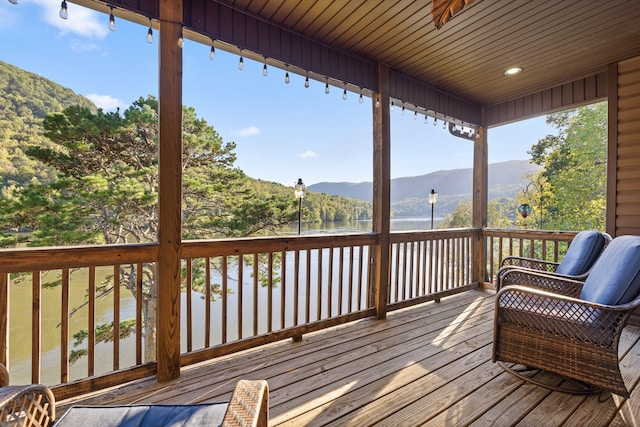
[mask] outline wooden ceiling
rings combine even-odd
[[[217,0],[217,2],[337,50],[377,63],[381,63],[410,77],[477,104],[494,104],[539,91],[606,70],[607,64],[640,54],[640,0],[501,0],[477,0],[466,7],[438,30],[431,20],[431,0]],[[504,76],[504,70],[514,66],[524,67],[524,71],[516,76]]]

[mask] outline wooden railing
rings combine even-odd
[[[508,256],[516,256],[540,259],[556,262],[560,262],[570,243],[577,233],[573,232],[545,231],[488,229],[486,229],[482,232],[487,239],[487,277],[490,284],[495,282],[497,272],[503,259]]]
[[[152,335],[155,323],[153,300],[158,248],[156,244],[19,249],[0,249],[0,360],[9,366],[13,382],[37,382],[52,385],[57,398],[63,398],[154,374],[156,367]],[[358,319],[375,315],[370,264],[378,236],[373,233],[347,235],[306,236],[182,242],[181,345],[181,363],[185,365],[286,338],[301,339],[303,334]],[[432,300],[478,286],[472,283],[472,244],[482,236],[482,230],[461,229],[394,233],[390,235],[388,310]],[[544,240],[547,253],[559,254],[564,250],[553,241],[569,241],[573,234],[486,230],[492,249],[491,264],[507,254],[493,247],[509,247],[511,254],[529,250],[526,241]],[[79,352],[76,364],[70,360],[74,351]],[[97,342],[104,333],[108,337],[106,342]],[[83,343],[74,347],[75,336]]]

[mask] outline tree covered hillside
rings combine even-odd
[[[26,156],[25,151],[28,146],[50,147],[51,143],[43,135],[42,121],[47,114],[56,113],[72,105],[79,105],[95,111],[96,107],[92,102],[69,89],[37,75],[0,61],[0,189],[12,184],[20,186],[32,181],[49,180],[52,176],[52,170],[43,166],[41,163]]]

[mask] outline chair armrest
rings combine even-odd
[[[554,274],[545,274],[531,270],[519,268],[509,268],[504,271],[497,284],[497,291],[507,286],[519,285],[548,291],[553,293],[577,298],[580,295],[584,282],[573,277]]]
[[[530,258],[513,256],[509,256],[504,258],[501,264],[501,267],[511,266],[527,268],[540,271],[547,272],[555,272],[560,263]]]
[[[53,394],[46,386],[38,384],[33,385],[13,386],[0,387],[0,424],[4,426],[46,427],[55,421],[55,399]]]
[[[268,416],[269,394],[267,381],[262,380],[239,380],[235,387],[227,408],[222,424],[223,427],[249,426],[254,427],[267,427],[268,423]]]
[[[640,305],[640,297],[627,304],[612,306],[595,303],[524,286],[508,286],[499,291],[496,297],[496,326],[500,323],[507,323],[525,328],[537,330],[552,334],[611,348],[616,348],[620,334],[633,310]]]

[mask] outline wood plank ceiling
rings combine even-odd
[[[378,63],[383,63],[410,77],[477,104],[495,104],[555,86],[606,70],[608,64],[640,54],[640,0],[513,0],[509,1],[475,0],[437,31],[430,17],[431,2],[424,0],[230,0],[216,1],[253,16],[259,19],[330,47]],[[513,66],[524,67],[524,73],[506,78],[502,72]]]

